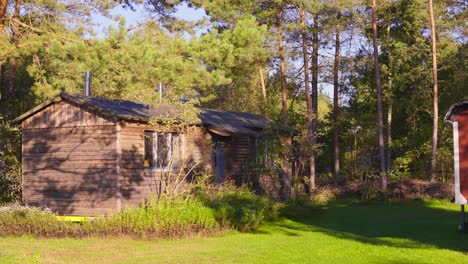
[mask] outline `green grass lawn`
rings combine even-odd
[[[179,240],[143,241],[127,239],[37,239],[25,237],[0,239],[0,263],[451,263],[468,263],[468,234],[460,234],[457,230],[459,207],[446,202],[434,201],[412,201],[396,203],[381,202],[369,203],[359,203],[347,200],[333,202],[321,209],[312,209],[297,220],[289,220],[268,224],[253,233],[240,233],[234,232],[214,237],[195,237]]]

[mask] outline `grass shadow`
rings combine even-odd
[[[293,217],[287,217],[304,225],[293,225],[286,222],[278,223],[279,226],[286,229],[313,232],[321,232],[338,238],[349,239],[369,244],[409,248],[427,248],[434,247],[458,251],[468,254],[468,234],[459,233],[457,227],[459,214],[455,207],[445,202],[416,200],[399,202],[360,202],[349,200],[337,200],[319,208],[314,206],[300,206],[302,212]]]

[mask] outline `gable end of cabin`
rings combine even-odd
[[[74,215],[87,215],[92,216],[113,214],[117,211],[117,178],[118,173],[117,160],[117,129],[116,122],[73,103],[74,102],[61,101],[52,103],[28,117],[21,122],[22,132],[22,161],[23,203],[38,206],[44,206],[59,214]]]

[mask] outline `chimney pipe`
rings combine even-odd
[[[163,87],[162,86],[162,82],[159,82],[159,104],[163,103],[162,102],[162,91]]]
[[[91,79],[91,75],[90,71],[86,71],[85,75],[84,90],[84,95],[86,96],[90,96],[90,87]]]

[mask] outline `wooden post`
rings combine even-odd
[[[465,224],[466,226],[465,219],[465,213],[464,206],[462,203],[461,207],[461,211],[460,224],[459,228],[462,233],[465,232]]]
[[[117,172],[116,179],[116,206],[117,212],[120,212],[122,208],[121,193],[121,188],[122,174],[121,170],[122,156],[121,132],[121,125],[119,121],[117,121],[116,124],[116,150],[117,154],[116,167],[116,174]]]

